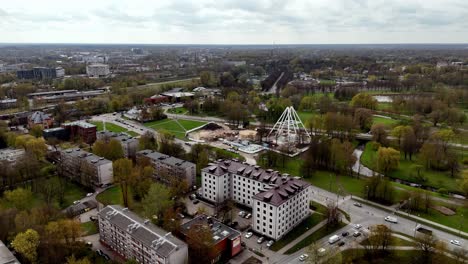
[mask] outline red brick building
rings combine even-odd
[[[82,121],[74,121],[76,122],[66,123],[61,126],[66,129],[70,139],[73,140],[81,140],[87,144],[91,144],[95,142],[96,140],[97,127],[95,125]]]

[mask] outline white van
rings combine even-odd
[[[396,217],[388,216],[387,216],[383,219],[386,219],[384,220],[392,223],[396,223],[394,224],[398,223],[398,221]]]
[[[328,241],[330,243],[328,244],[333,244],[338,241],[339,241],[341,237],[337,235],[334,235],[330,237]]]

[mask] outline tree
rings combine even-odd
[[[387,137],[386,126],[383,124],[379,123],[378,124],[374,124],[371,128],[372,140],[377,142],[381,144],[382,145],[386,146],[388,141],[387,142]]]
[[[391,229],[385,225],[376,225],[370,227],[370,232],[367,239],[367,243],[364,246],[368,255],[375,257],[384,252],[388,250],[388,248],[391,244],[393,239]]]
[[[132,171],[131,182],[130,180],[130,185],[132,192],[133,198],[138,201],[142,201],[140,200],[147,194],[152,182],[151,178],[153,175],[153,167],[151,166],[135,166]]]
[[[128,187],[130,180],[131,182],[132,168],[132,161],[128,159],[119,159],[113,162],[113,171],[114,181],[120,185],[122,194],[122,199],[125,207],[128,207],[129,203],[128,194]]]
[[[43,130],[41,125],[36,125],[32,126],[29,132],[31,135],[37,138],[41,137],[42,135],[42,130]]]
[[[372,95],[365,93],[359,93],[353,97],[350,104],[354,107],[365,108],[373,110],[375,110],[377,106],[377,101]]]
[[[83,258],[78,260],[78,258],[77,260],[73,254],[72,256],[67,258],[67,260],[66,264],[91,264],[91,261],[86,257]]]
[[[372,124],[372,116],[373,118],[372,112],[371,110],[364,108],[357,108],[354,113],[354,123],[362,130],[369,130]]]
[[[32,263],[36,263],[38,255],[37,254],[37,249],[39,245],[40,241],[40,237],[38,233],[34,229],[29,229],[24,232],[17,234],[11,244],[14,249],[25,257],[26,259]]]
[[[103,157],[112,161],[123,158],[124,156],[123,148],[121,144],[118,140],[114,139],[111,139],[107,141],[103,140],[97,140],[93,145],[92,150],[93,148],[93,153],[97,155],[98,156]]]
[[[208,225],[202,224],[193,224],[187,234],[187,242],[189,246],[189,254],[193,263],[202,264],[211,263],[216,257],[219,253],[216,248],[214,243],[213,236],[211,229]]]
[[[163,214],[168,208],[172,208],[174,202],[171,198],[170,191],[167,187],[159,183],[152,183],[146,195],[143,199],[141,203],[144,211],[145,216],[152,219],[156,218],[158,222],[161,222]]]
[[[139,149],[142,150],[148,149],[151,150],[157,150],[158,148],[157,142],[152,132],[146,131],[145,134],[141,135],[139,139]]]
[[[421,254],[421,259],[422,263],[430,263],[432,257],[435,253],[438,241],[435,236],[431,234],[421,233],[418,232],[415,238],[416,245],[419,250],[420,250]]]
[[[5,199],[12,204],[13,204],[13,206],[19,210],[24,210],[30,206],[33,200],[33,193],[28,189],[18,188],[11,191],[5,191],[4,194]]]
[[[327,204],[326,219],[327,217],[327,228],[333,227],[337,225],[338,225],[341,220],[341,214],[336,203],[331,202]]]
[[[400,156],[400,152],[390,147],[386,148],[381,146],[378,150],[378,161],[377,159],[378,167],[379,171],[380,171],[384,174],[388,173],[389,171],[397,169],[399,165]]]

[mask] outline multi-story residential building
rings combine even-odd
[[[76,121],[74,122],[66,123],[61,126],[68,132],[69,138],[74,140],[78,139],[88,144],[91,144],[95,142],[96,138],[97,128],[95,125],[82,121]]]
[[[91,77],[98,77],[96,78],[103,77],[107,77],[110,73],[109,66],[106,64],[101,64],[97,63],[95,64],[91,64],[86,66],[86,71],[88,76]]]
[[[194,163],[170,156],[157,152],[150,150],[144,150],[137,152],[137,162],[140,162],[144,159],[148,159],[152,165],[154,169],[154,176],[156,179],[166,183],[170,183],[172,179],[186,180],[189,186],[195,185],[196,170],[196,166]]]
[[[192,228],[209,228],[212,234],[214,245],[213,244],[216,254],[212,260],[211,263],[225,262],[240,253],[242,249],[241,242],[241,233],[238,231],[225,225],[216,219],[202,214],[191,220],[181,225],[180,232],[185,239],[187,239],[189,232]]]
[[[19,70],[17,71],[17,75],[18,79],[30,79],[43,80],[59,78],[63,77],[65,74],[65,70],[61,67],[52,68],[42,67],[34,67],[33,69],[29,70]]]
[[[188,263],[188,247],[186,243],[175,237],[170,233],[154,225],[148,220],[144,220],[129,210],[118,205],[109,205],[102,209],[98,214],[100,241],[114,251],[126,259],[134,259],[139,263],[183,264]]]
[[[105,184],[109,184],[113,182],[113,170],[112,161],[106,159],[85,151],[78,148],[72,149],[60,149],[59,152],[58,165],[59,171],[62,175],[67,177],[86,186],[101,186]]]
[[[302,180],[298,177],[292,177],[287,174],[281,174],[277,171],[269,169],[263,169],[258,166],[254,166],[234,160],[220,160],[202,170],[202,194],[204,198],[218,204],[230,199],[240,204],[252,208],[253,221],[253,230],[261,234],[276,240],[283,236],[308,216],[309,212],[308,208],[311,197],[310,184]]]
[[[133,158],[136,156],[136,152],[139,144],[138,139],[135,138],[128,135],[124,133],[116,133],[108,131],[99,131],[97,134],[97,139],[107,141],[113,139],[119,141],[122,147],[124,154],[125,157],[129,158]]]

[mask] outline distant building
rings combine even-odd
[[[0,109],[6,109],[13,108],[17,107],[17,99],[2,99],[4,100],[0,100]]]
[[[72,149],[59,149],[59,156],[58,165],[60,173],[64,176],[83,185],[90,187],[95,186],[101,186],[105,184],[109,184],[113,182],[113,170],[112,161],[103,158],[78,148]]]
[[[172,102],[180,102],[185,99],[193,99],[195,95],[195,94],[190,92],[176,91],[171,90],[163,93],[161,93],[161,95],[166,97]]]
[[[70,139],[74,140],[79,139],[88,144],[91,144],[95,142],[96,138],[97,128],[95,125],[88,123],[84,121],[74,121],[76,122],[66,123],[61,126],[66,129]]]
[[[148,159],[152,165],[154,170],[154,177],[159,180],[165,183],[168,183],[175,178],[181,180],[186,180],[189,186],[195,185],[196,181],[196,166],[194,163],[170,156],[157,152],[149,150],[142,150],[137,153],[137,161],[140,161],[144,159]]]
[[[184,264],[188,263],[188,247],[186,243],[175,237],[170,233],[152,224],[149,220],[145,220],[129,210],[118,205],[109,205],[104,208],[98,213],[99,229],[99,236],[102,243],[127,260],[134,259],[139,263]]]
[[[122,147],[124,154],[125,157],[129,158],[133,158],[135,157],[139,142],[136,138],[130,136],[124,133],[118,133],[107,131],[101,131],[97,132],[97,139],[107,141],[113,139],[119,141]]]
[[[13,254],[0,239],[0,264],[21,264],[18,260]]]
[[[31,70],[19,70],[17,71],[17,75],[18,79],[26,79],[45,80],[59,78],[63,77],[65,74],[65,70],[61,67],[52,68],[42,67],[35,67]]]
[[[214,218],[204,215],[198,215],[197,217],[181,225],[180,231],[185,238],[186,239],[189,232],[191,228],[196,228],[205,227],[210,229],[212,234],[215,250],[220,253],[213,259],[211,263],[223,263],[228,260],[240,253],[242,249],[241,242],[241,233],[238,231],[225,225],[218,220]]]
[[[170,98],[166,96],[162,95],[154,95],[152,96],[144,99],[144,102],[148,104],[148,103],[155,104],[163,103],[171,101],[170,100]]]
[[[44,129],[43,132],[43,138],[47,140],[53,138],[63,141],[69,140],[70,138],[69,132],[64,128],[62,127],[55,127],[57,128]]]
[[[47,129],[53,126],[53,122],[54,122],[53,118],[48,114],[45,113],[41,111],[34,111],[33,114],[28,117],[28,127],[31,128],[35,126],[40,126],[44,129]]]
[[[239,66],[246,65],[246,61],[224,61],[225,66],[226,65],[235,66],[235,67]]]
[[[109,66],[106,64],[91,64],[86,66],[86,72],[89,78],[90,77],[96,77],[94,78],[107,77],[110,73]]]

